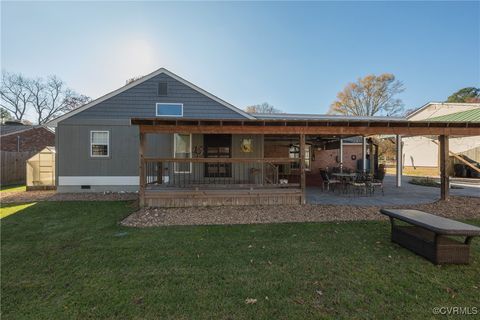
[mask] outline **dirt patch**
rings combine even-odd
[[[368,207],[362,207],[338,205],[304,205],[302,206],[238,206],[183,208],[143,208],[129,216],[121,222],[124,226],[144,227],[174,225],[202,225],[235,224],[276,223],[293,222],[345,221],[372,220],[382,220],[387,218],[378,212],[381,207],[374,206]],[[421,210],[447,217],[456,218],[480,218],[480,198],[472,197],[452,197],[447,201],[440,201],[428,204],[403,206],[399,206],[396,208],[409,208]]]
[[[111,201],[134,200],[138,200],[138,194],[134,193],[56,193],[56,191],[49,190],[51,191],[39,191],[17,192],[4,192],[0,193],[1,203],[19,203],[43,201]]]

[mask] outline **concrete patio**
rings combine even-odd
[[[324,191],[319,187],[308,187],[306,191],[307,193],[307,203],[312,204],[344,205],[363,206],[388,206],[401,205],[422,204],[434,202],[440,199],[440,188],[420,186],[408,183],[412,177],[402,177],[402,187],[398,188],[395,184],[395,176],[391,175],[387,175],[384,180],[384,197],[379,190],[372,196],[345,194],[338,190],[334,191]],[[466,186],[462,185],[462,189],[450,189],[450,195],[455,196],[463,196],[480,197],[480,186]]]

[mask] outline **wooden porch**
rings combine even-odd
[[[338,120],[311,120],[307,121],[285,120],[228,120],[223,121],[211,120],[189,120],[131,119],[132,124],[139,125],[140,137],[140,206],[174,207],[232,205],[271,205],[304,204],[306,199],[305,141],[307,135],[330,135],[340,139],[351,136],[366,136],[378,134],[395,134],[397,138],[397,167],[401,168],[401,137],[416,135],[439,135],[441,178],[441,198],[445,200],[448,196],[449,177],[446,172],[446,160],[448,153],[448,136],[480,135],[480,123],[439,123],[379,120],[338,118]],[[227,134],[294,135],[298,138],[299,154],[298,158],[241,158],[235,157],[205,158],[203,154],[198,154],[195,158],[191,153],[188,157],[154,158],[145,156],[146,135],[155,133],[210,134]],[[401,170],[397,170],[397,188],[401,185]],[[211,167],[216,168],[218,174],[204,174]],[[295,169],[286,173],[281,171],[282,167]]]
[[[144,205],[151,207],[178,207],[201,206],[236,205],[283,205],[302,204],[305,200],[300,183],[292,182],[292,176],[294,181],[301,181],[300,170],[289,170],[288,176],[283,168],[289,168],[294,164],[299,167],[300,159],[256,158],[143,158],[141,168],[143,179],[141,179],[142,186],[141,195]],[[216,169],[215,174],[207,174],[207,170],[212,167]]]

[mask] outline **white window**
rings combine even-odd
[[[174,158],[191,158],[192,150],[192,138],[191,134],[174,134]],[[174,173],[191,173],[192,167],[192,162],[175,162],[174,165]]]
[[[90,153],[91,157],[109,157],[110,152],[109,143],[109,131],[90,131]]]
[[[156,116],[169,117],[183,117],[183,104],[181,103],[156,103]]]

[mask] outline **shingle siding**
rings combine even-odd
[[[135,117],[141,117],[150,118],[155,117],[155,103],[183,103],[184,107],[184,114],[183,118],[197,118],[232,119],[245,118],[244,116],[234,111],[165,74],[160,74],[142,83],[73,116],[61,122],[65,124],[72,123],[88,119],[129,119]],[[158,84],[162,81],[167,82],[168,88],[168,96],[158,96]]]

